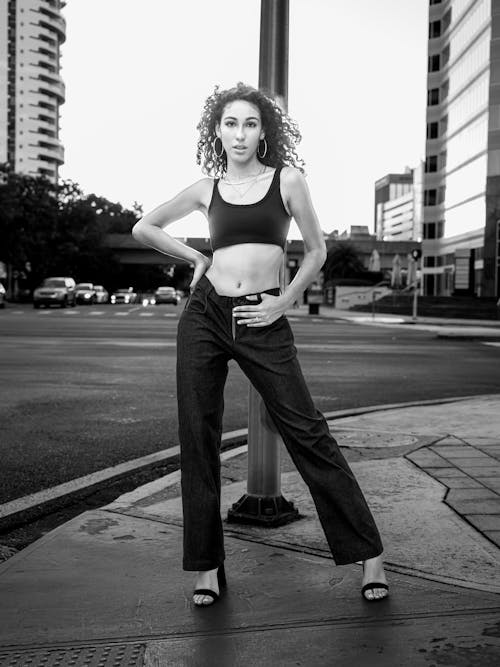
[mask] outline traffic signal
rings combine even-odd
[[[413,260],[417,261],[421,258],[422,254],[422,250],[420,248],[416,248],[411,251],[411,256],[413,259]]]

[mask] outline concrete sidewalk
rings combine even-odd
[[[500,341],[500,320],[485,320],[432,317],[418,317],[414,322],[411,316],[383,313],[369,313],[350,310],[337,309],[327,305],[320,305],[319,315],[309,315],[308,305],[300,305],[299,307],[290,309],[287,313],[287,317],[292,320],[306,318],[312,321],[329,320],[341,320],[357,324],[373,326],[390,327],[430,331],[435,333],[438,338],[457,338]]]
[[[191,601],[195,573],[182,572],[182,517],[178,471],[137,489],[106,507],[80,515],[0,565],[0,666],[107,665],[268,667],[296,665],[309,667],[344,666],[497,665],[500,648],[500,396],[485,396],[441,404],[382,410],[331,421],[331,427],[369,500],[384,538],[390,598],[382,603],[365,603],[360,596],[361,566],[334,566],[308,490],[284,450],[282,458],[282,492],[300,510],[300,520],[273,530],[225,523],[227,591],[214,607],[198,610]],[[222,515],[246,490],[246,450],[245,446],[222,453]]]

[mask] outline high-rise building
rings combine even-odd
[[[479,296],[498,296],[500,291],[499,251],[500,241],[500,2],[496,0],[430,0],[429,13],[427,120],[426,160],[423,187],[424,215],[423,219],[424,291],[429,295],[472,294]]]
[[[375,233],[379,241],[420,241],[422,225],[422,187],[423,165],[419,165],[413,169],[407,167],[405,172],[400,174],[391,173],[377,180],[375,184]]]
[[[64,162],[64,150],[59,138],[59,108],[65,98],[65,87],[60,75],[60,46],[65,40],[66,23],[60,12],[66,3],[59,0],[0,0],[0,163],[6,163],[15,172],[33,175],[43,175],[57,183],[59,166]]]

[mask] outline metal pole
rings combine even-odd
[[[298,518],[298,512],[291,502],[285,500],[281,494],[280,463],[280,455],[281,439],[258,392],[250,384],[249,391],[248,445],[248,473],[247,492],[228,512],[228,522],[248,523],[269,526],[277,526]],[[259,63],[259,88],[264,89],[275,97],[283,110],[287,110],[288,86],[288,40],[289,0],[261,0],[260,46]],[[279,280],[283,288],[285,271],[283,270]]]
[[[418,316],[417,318],[418,300],[418,291],[419,287],[418,278],[418,267],[419,265],[418,260],[412,259],[414,263],[414,277],[415,275],[414,282],[413,302],[412,315],[412,320],[417,322]]]
[[[289,4],[288,0],[261,0],[260,46],[259,57],[259,88],[265,89],[277,98],[283,109],[287,110],[288,98],[288,44]]]

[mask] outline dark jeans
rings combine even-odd
[[[325,418],[314,406],[297,358],[293,335],[288,320],[284,315],[270,325],[263,327],[233,326],[232,307],[246,303],[260,303],[241,297],[220,296],[207,277],[203,275],[188,301],[179,321],[177,341],[177,377],[179,432],[181,452],[181,479],[184,526],[183,570],[207,570],[216,568],[225,559],[220,503],[220,450],[223,410],[223,395],[229,359],[234,358],[261,396],[272,419],[294,463],[310,491],[335,562],[343,565],[381,555],[383,548],[376,525],[359,486],[329,429]],[[279,287],[264,291],[279,295]]]

